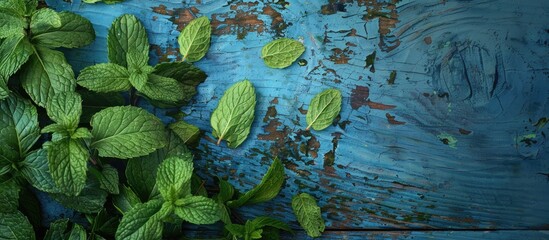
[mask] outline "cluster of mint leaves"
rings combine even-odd
[[[158,108],[178,108],[186,104],[197,93],[196,87],[205,80],[206,74],[192,64],[205,56],[210,45],[211,29],[209,20],[205,17],[196,18],[187,25],[178,38],[182,61],[149,65],[149,44],[145,28],[134,15],[122,15],[113,22],[108,34],[108,63],[100,63],[83,69],[77,79],[62,53],[52,48],[73,48],[85,46],[94,40],[95,34],[90,21],[76,14],[43,8],[37,9],[37,0],[7,0],[0,3],[0,138],[0,239],[35,239],[37,235],[49,239],[158,239],[181,234],[182,223],[210,224],[220,221],[224,223],[223,236],[228,239],[276,239],[280,231],[293,232],[286,223],[268,216],[261,216],[245,221],[234,216],[238,209],[244,206],[269,201],[278,195],[284,183],[284,167],[280,159],[275,159],[260,183],[249,191],[241,193],[226,180],[218,178],[218,192],[210,197],[204,186],[205,181],[193,172],[192,154],[189,148],[200,139],[200,129],[178,118],[167,126],[156,116],[137,106],[141,96]],[[247,138],[253,121],[256,102],[255,89],[250,81],[245,80],[235,84],[225,92],[211,118],[213,134],[219,141],[226,140],[229,147],[236,148]],[[85,215],[88,223],[81,225],[62,219],[52,222],[47,232],[40,226],[40,211],[21,204],[32,200],[32,191],[42,191],[61,204]],[[329,89],[316,96],[311,102],[307,116],[308,129],[322,130],[331,124],[341,109],[341,95],[338,90]],[[262,57],[268,67],[283,68],[290,66],[305,50],[301,42],[283,38],[269,43],[262,49]],[[303,193],[293,197],[291,205],[299,222],[310,236],[318,237],[324,229],[324,222],[313,196]],[[125,171],[125,177],[118,176],[121,169]]]

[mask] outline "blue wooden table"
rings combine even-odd
[[[107,29],[116,17],[125,13],[135,14],[146,27],[151,45],[151,63],[179,60],[176,40],[180,30],[196,16],[206,16],[211,19],[214,34],[210,51],[198,64],[209,76],[190,105],[181,110],[189,115],[184,119],[206,132],[195,155],[201,176],[216,175],[226,176],[238,189],[248,189],[259,181],[275,155],[284,160],[287,177],[284,189],[274,201],[256,206],[242,215],[251,217],[266,213],[297,225],[290,207],[291,197],[299,192],[307,192],[318,198],[328,227],[325,239],[401,238],[406,239],[549,239],[549,157],[548,134],[549,101],[549,3],[545,1],[446,1],[306,0],[302,1],[130,0],[116,5],[72,3],[60,0],[47,0],[48,5],[58,10],[74,11],[92,20],[97,34],[96,42],[85,48],[66,51],[67,58],[77,71],[94,63],[107,62],[106,43]],[[210,114],[229,85],[243,79],[251,80],[259,94],[256,116],[249,139],[237,150],[215,145],[209,123]],[[324,131],[305,131],[305,113],[312,96],[332,86],[343,92],[342,111],[336,123]],[[266,67],[260,58],[261,47],[278,36],[301,40],[307,48],[299,63],[281,70]],[[165,116],[165,110],[151,109],[159,117]],[[301,232],[295,238],[304,238]]]

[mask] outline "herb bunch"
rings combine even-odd
[[[196,88],[208,75],[192,64],[205,56],[210,46],[211,28],[208,18],[200,17],[191,21],[181,33],[178,39],[182,61],[149,65],[149,43],[145,28],[135,16],[126,14],[115,19],[108,33],[108,61],[84,68],[77,78],[62,53],[53,49],[82,47],[94,41],[95,35],[91,22],[77,14],[38,7],[37,0],[7,0],[0,3],[0,239],[113,239],[160,239],[164,237],[182,235],[182,223],[201,224],[223,223],[220,233],[225,239],[277,239],[280,231],[293,232],[288,224],[267,215],[245,220],[238,217],[238,211],[249,205],[270,201],[277,196],[285,182],[284,165],[280,159],[275,158],[260,183],[248,191],[240,192],[225,179],[218,178],[216,191],[206,191],[205,181],[195,174],[191,148],[200,138],[200,129],[178,118],[167,126],[156,116],[139,107],[142,99],[159,108],[179,108],[187,104],[197,92]],[[227,89],[211,117],[212,133],[220,145],[224,139],[230,148],[236,148],[244,142],[249,134],[254,118],[257,95],[251,81],[242,80]],[[341,92],[330,88],[313,98],[307,116],[307,129],[322,130],[330,125],[341,109]],[[40,223],[40,210],[28,206],[38,203],[32,191],[43,191],[62,205],[85,215],[87,223],[81,225],[62,218],[53,222],[47,231]],[[275,68],[287,68],[306,50],[302,43],[291,39],[279,39],[265,45],[261,53],[266,65]],[[324,229],[324,222],[315,198],[303,192],[292,199],[291,205],[301,225],[311,237],[319,237]],[[104,1],[111,4],[119,1]]]

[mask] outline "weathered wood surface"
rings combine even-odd
[[[549,10],[549,3],[542,1],[407,1],[343,0],[293,1],[131,0],[115,5],[70,3],[60,0],[47,0],[52,8],[78,12],[93,21],[98,39],[88,48],[67,51],[67,57],[77,70],[97,62],[106,62],[106,31],[113,19],[124,13],[134,14],[146,25],[151,43],[152,63],[178,59],[176,39],[183,26],[196,16],[208,16],[212,21],[214,35],[210,52],[198,64],[209,76],[191,105],[182,110],[190,115],[185,119],[205,130],[196,162],[203,174],[225,175],[240,189],[248,189],[259,181],[274,155],[284,159],[288,177],[281,195],[272,202],[256,206],[243,215],[248,217],[265,214],[296,222],[289,206],[291,197],[298,192],[307,192],[319,198],[329,229],[368,229],[391,228],[414,229],[549,229],[549,151],[545,133],[549,127],[544,122],[549,116]],[[258,92],[257,113],[249,139],[238,149],[232,150],[224,146],[217,147],[212,139],[209,118],[223,92],[231,84],[244,78],[251,79]],[[344,101],[341,117],[334,126],[320,132],[305,132],[305,109],[314,95],[331,86],[343,91]],[[283,70],[269,69],[260,60],[260,50],[264,44],[280,36],[302,39],[307,49],[302,57],[307,63],[304,67],[297,64]],[[432,232],[430,236],[438,240],[451,232]],[[546,231],[530,233],[547,239]],[[155,113],[161,117],[165,111],[156,108]],[[484,232],[470,232],[481,239]],[[376,59],[372,66],[368,66],[369,59]],[[380,232],[383,239],[391,233]]]

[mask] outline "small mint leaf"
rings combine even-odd
[[[183,187],[189,182],[192,176],[193,169],[193,165],[192,158],[188,158],[184,159],[177,157],[171,157],[163,161],[160,165],[157,172],[156,184],[159,191],[162,196],[166,201],[175,202],[178,198],[182,197],[182,194],[184,191]],[[191,192],[188,188],[186,192]],[[190,188],[190,185],[186,186]]]
[[[309,236],[314,237],[320,237],[325,228],[325,224],[321,214],[320,206],[319,208],[315,199],[310,195],[306,193],[302,193],[297,195],[292,198],[292,208],[296,216],[298,221],[303,228]]]
[[[291,39],[286,38],[282,38],[273,41],[265,45],[262,49],[261,55],[266,65],[272,68],[285,68],[289,66],[296,61],[299,56],[305,51],[305,48],[301,42]]]
[[[127,69],[123,67],[113,63],[101,63],[83,69],[77,79],[77,84],[92,91],[97,92],[118,92],[130,90],[131,86],[129,80],[130,74]]]
[[[184,220],[194,224],[212,224],[220,220],[220,209],[218,203],[211,199],[201,196],[187,196],[186,198],[180,199],[175,202],[175,214]]]
[[[312,127],[313,129],[318,131],[326,128],[330,126],[339,113],[341,109],[341,105],[342,101],[341,92],[336,89],[328,89],[318,94],[312,99],[308,109],[306,117],[307,125],[307,131]]]
[[[127,56],[128,52],[133,51],[137,54],[144,56],[148,59],[149,47],[149,43],[145,29],[139,20],[134,15],[125,14],[116,19],[112,24],[107,36],[108,50],[108,58],[111,63],[114,63],[127,68],[128,64]]]
[[[195,19],[190,22],[183,30],[180,34],[178,38],[178,42],[180,47],[180,52],[183,56],[183,61],[194,62],[198,61],[205,56],[209,48],[210,44],[211,28],[209,19],[204,16]]]

